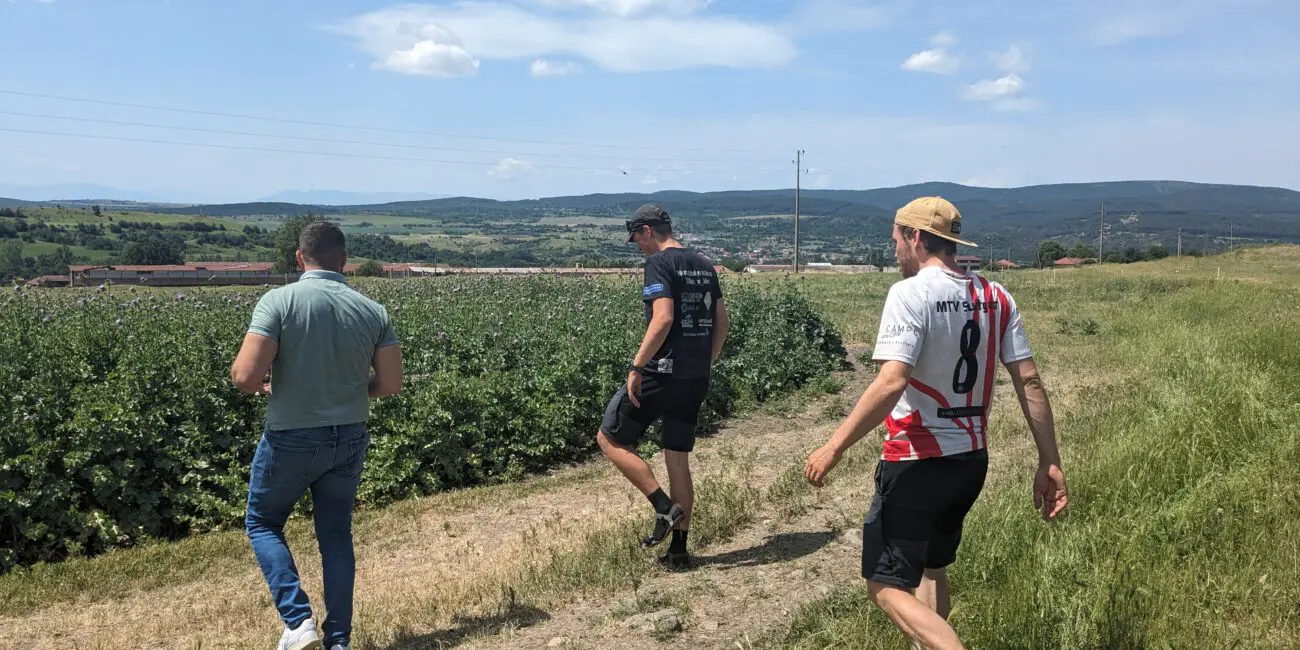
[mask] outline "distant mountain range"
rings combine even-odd
[[[454,195],[444,194],[401,192],[356,192],[336,190],[316,190],[300,191],[282,191],[261,199],[264,202],[294,203],[312,205],[335,206],[430,200],[448,198]]]
[[[63,203],[97,202],[107,205],[130,203],[190,204],[218,200],[215,195],[206,196],[192,192],[163,192],[128,190],[93,184],[68,184],[32,185],[0,183],[0,197],[10,197],[9,200],[20,200],[42,203],[65,202]]]
[[[1013,188],[982,188],[949,183],[927,183],[867,190],[804,190],[801,194],[801,213],[809,217],[805,231],[809,237],[864,237],[874,240],[886,238],[894,210],[919,195],[941,195],[953,201],[964,214],[966,230],[976,241],[990,246],[1021,245],[1048,238],[1095,242],[1101,225],[1101,212],[1105,204],[1107,230],[1136,239],[1172,243],[1179,231],[1200,238],[1238,238],[1300,242],[1300,192],[1281,188],[1168,181],[1125,181],[1042,185]],[[391,198],[397,196],[327,191],[276,194],[273,198],[299,198],[291,201],[152,207],[154,212],[217,216],[290,215],[313,211],[326,214],[390,214],[465,224],[518,221],[535,222],[548,215],[579,215],[623,218],[645,202],[658,202],[686,227],[701,233],[737,228],[734,216],[789,215],[794,211],[793,189],[705,192],[663,191],[652,193],[596,194],[507,201],[468,197],[453,197],[373,203],[331,203],[348,199]]]

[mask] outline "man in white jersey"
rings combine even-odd
[[[955,559],[965,517],[982,490],[988,466],[987,423],[998,360],[1007,368],[1038,449],[1039,465],[1033,484],[1035,504],[1045,521],[1054,518],[1066,507],[1066,487],[1056,442],[1052,411],[1015,304],[1005,287],[963,270],[956,263],[956,245],[976,245],[959,238],[962,218],[956,207],[942,197],[921,197],[898,209],[892,232],[903,280],[892,285],[884,306],[873,357],[882,364],[878,375],[832,438],[808,458],[804,474],[811,483],[819,487],[845,451],[883,421],[887,432],[876,474],[875,495],[864,522],[862,568],[873,602],[917,645],[937,649],[964,648],[948,622],[949,599],[946,569]]]

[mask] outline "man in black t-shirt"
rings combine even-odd
[[[627,381],[609,401],[597,438],[601,450],[650,501],[656,512],[654,531],[641,541],[643,549],[658,545],[672,530],[672,541],[661,561],[673,568],[685,567],[689,561],[686,544],[693,501],[693,491],[688,454],[693,450],[699,410],[708,392],[711,368],[725,344],[729,323],[717,274],[711,262],[684,247],[673,235],[670,215],[659,206],[646,203],[626,223],[630,241],[647,254],[642,293],[647,329],[629,371]],[[660,487],[649,465],[633,451],[648,425],[663,418],[662,445],[672,494],[671,499]]]

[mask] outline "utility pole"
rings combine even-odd
[[[795,273],[799,274],[799,230],[801,174],[802,175],[801,157],[805,150],[796,150],[796,158],[794,162],[796,170],[795,207],[794,218],[794,241],[793,268]]]
[[[1101,208],[1101,223],[1099,233],[1098,264],[1102,264],[1104,259],[1104,223],[1106,207],[1106,202],[1103,202]]]

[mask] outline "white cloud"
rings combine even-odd
[[[1017,74],[1022,73],[1028,70],[1029,66],[1020,48],[1015,45],[1003,52],[994,53],[991,57],[996,67],[1003,72]]]
[[[656,15],[632,18],[604,15],[576,18],[535,13],[524,8],[497,2],[463,2],[451,5],[401,5],[361,15],[334,29],[357,39],[360,49],[375,57],[381,67],[420,74],[432,70],[471,74],[481,60],[529,59],[558,54],[576,55],[608,70],[627,73],[670,70],[704,66],[747,68],[773,67],[787,63],[798,54],[792,40],[776,26],[734,17]],[[432,43],[417,51],[412,50],[427,40]]]
[[[391,49],[383,59],[375,62],[374,67],[410,74],[444,77],[457,77],[474,75],[478,72],[479,62],[471,56],[457,36],[445,27],[428,21],[420,26],[404,25],[398,29],[420,39],[408,47]]]
[[[995,110],[1010,112],[1024,112],[1037,110],[1043,107],[1043,102],[1025,94],[1026,84],[1020,73],[1029,69],[1029,64],[1018,46],[1012,46],[1005,51],[992,53],[990,57],[994,65],[1005,74],[999,78],[981,80],[964,88],[962,95],[966,100],[986,102]]]
[[[488,175],[502,179],[510,179],[515,178],[532,169],[532,165],[522,160],[511,157],[506,157],[488,171]]]
[[[964,96],[968,99],[978,101],[991,101],[1018,96],[1023,92],[1024,86],[1023,78],[1013,73],[994,80],[982,80],[967,87]]]
[[[576,62],[568,61],[561,61],[555,62],[540,58],[533,61],[530,70],[532,75],[536,77],[557,76],[563,76],[578,73],[582,71],[582,66]]]
[[[947,75],[955,72],[961,63],[959,57],[950,53],[947,48],[957,44],[957,38],[949,29],[931,36],[930,42],[933,48],[918,52],[908,57],[900,67],[905,70]]]
[[[641,181],[642,185],[657,185],[661,182],[659,177],[653,174],[647,174]]]
[[[912,55],[901,65],[902,69],[912,71],[939,74],[950,74],[956,71],[959,66],[959,60],[942,48],[920,51]]]
[[[1025,95],[1025,84],[1023,79],[1015,73],[1010,73],[995,80],[982,80],[966,87],[962,95],[967,100],[988,102],[995,110],[1011,112],[1025,112],[1037,110],[1043,107],[1043,101]]]
[[[651,13],[664,13],[681,15],[696,13],[706,8],[712,0],[533,0],[535,3],[551,7],[571,9],[588,9],[621,17],[627,17]]]

